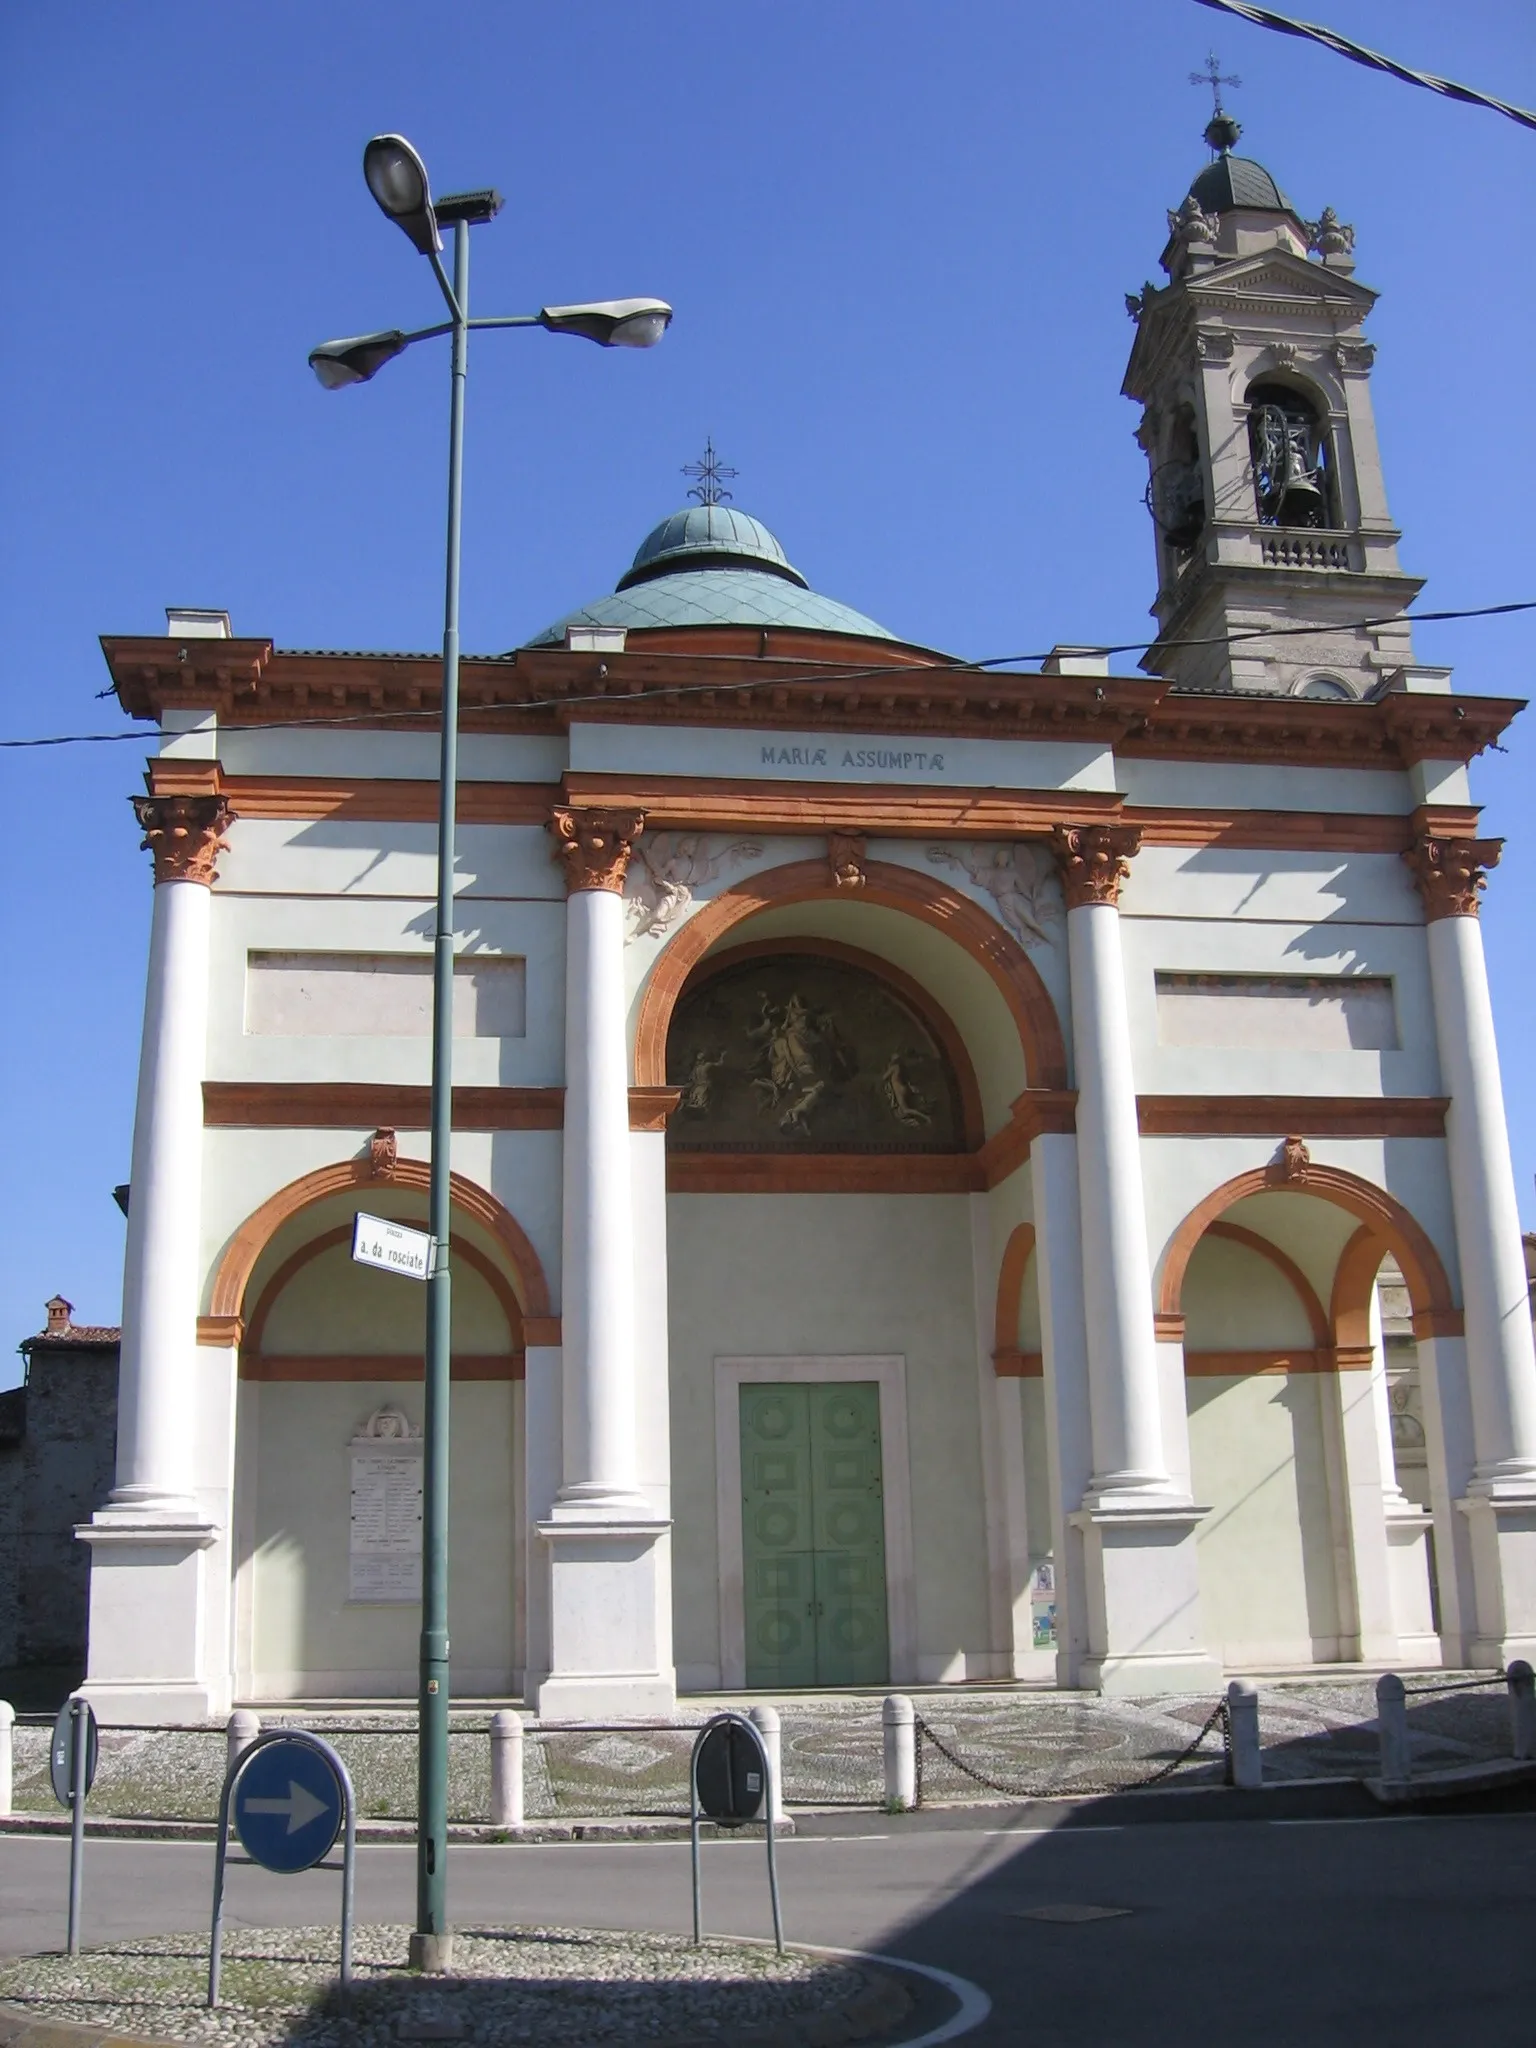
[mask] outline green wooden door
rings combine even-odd
[[[867,1685],[889,1677],[878,1387],[871,1382],[826,1385],[754,1384],[741,1389],[741,1442],[746,1680],[751,1687]]]

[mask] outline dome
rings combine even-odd
[[[1294,213],[1294,208],[1265,168],[1254,161],[1230,155],[1231,149],[1242,133],[1239,123],[1219,111],[1204,131],[1207,142],[1220,153],[1215,161],[1207,165],[1192,182],[1189,191],[1206,213],[1220,213],[1234,209],[1255,209]]]
[[[564,616],[525,643],[529,647],[561,645],[572,626],[614,627],[634,631],[730,626],[789,628],[890,641],[896,637],[872,619],[809,588],[803,575],[791,565],[779,541],[759,520],[731,506],[696,505],[668,516],[647,535],[612,595],[601,597]]]
[[[635,555],[631,567],[616,587],[621,590],[684,565],[737,564],[777,574],[805,589],[807,580],[791,566],[779,541],[763,524],[751,516],[722,504],[695,505],[667,516],[645,537]]]

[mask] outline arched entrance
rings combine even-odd
[[[913,871],[866,863],[864,889],[836,891],[826,863],[802,862],[757,876],[698,911],[662,952],[638,1008],[635,1080],[682,1091],[668,1129],[668,1272],[674,1492],[674,1608],[680,1685],[843,1685],[1012,1677],[1012,1610],[999,1458],[999,1384],[992,1360],[994,1253],[987,1144],[1025,1088],[1062,1085],[1066,1059],[1056,1012],[1029,957],[969,900]]]
[[[1159,1307],[1165,1333],[1183,1332],[1190,1490],[1208,1512],[1197,1533],[1204,1618],[1211,1647],[1233,1668],[1290,1667],[1354,1659],[1423,1661],[1431,1647],[1427,1516],[1397,1488],[1376,1287],[1383,1261],[1393,1259],[1410,1293],[1416,1333],[1449,1335],[1460,1326],[1443,1265],[1426,1232],[1398,1200],[1353,1174],[1298,1159],[1294,1167],[1257,1168],[1218,1187],[1186,1217],[1169,1242],[1160,1274]]]
[[[337,1162],[279,1190],[230,1240],[215,1277],[211,1306],[240,1326],[236,1468],[235,1578],[237,1690],[253,1698],[409,1696],[415,1691],[419,1622],[420,1478],[425,1291],[419,1282],[356,1265],[349,1256],[353,1216],[359,1208],[424,1228],[428,1171],[421,1162],[392,1160],[377,1174],[363,1161]],[[513,1219],[483,1188],[454,1176],[451,1601],[455,1691],[505,1696],[521,1658],[521,1536],[516,1472],[524,1346],[549,1331],[548,1298],[537,1257]]]

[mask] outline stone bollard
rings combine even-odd
[[[13,1810],[13,1733],[15,1710],[11,1703],[0,1699],[0,1816],[9,1816]]]
[[[262,1730],[258,1715],[248,1710],[237,1710],[231,1714],[227,1726],[227,1746],[226,1769],[231,1768],[255,1740]]]
[[[1231,1743],[1231,1782],[1236,1788],[1253,1789],[1261,1786],[1263,1775],[1258,1709],[1258,1692],[1252,1684],[1239,1678],[1229,1682],[1226,1693]]]
[[[1511,1732],[1511,1756],[1522,1761],[1536,1759],[1536,1676],[1530,1663],[1518,1658],[1509,1664],[1506,1675],[1509,1697]]]
[[[515,1710],[505,1709],[494,1713],[490,1726],[491,1760],[491,1821],[494,1826],[521,1827],[524,1821],[524,1725],[521,1717]]]
[[[775,1828],[786,1820],[782,1789],[782,1749],[781,1720],[777,1708],[764,1704],[752,1707],[748,1716],[762,1738],[768,1761],[771,1797],[771,1819]]]
[[[1404,1784],[1411,1778],[1411,1770],[1406,1712],[1406,1692],[1402,1679],[1395,1674],[1387,1673],[1378,1679],[1376,1687],[1380,1750],[1380,1779],[1385,1784]]]
[[[910,1698],[899,1695],[886,1696],[883,1707],[883,1736],[885,1799],[888,1808],[905,1811],[914,1810],[917,1804],[915,1710]]]

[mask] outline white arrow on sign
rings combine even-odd
[[[250,1797],[243,1802],[245,1811],[254,1814],[285,1814],[289,1817],[286,1833],[290,1835],[311,1823],[329,1810],[327,1804],[310,1793],[305,1787],[290,1779],[287,1799]]]

